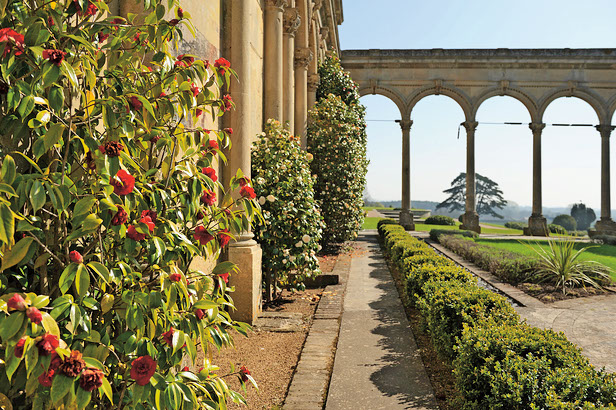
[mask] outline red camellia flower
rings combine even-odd
[[[173,273],[169,275],[169,278],[171,282],[178,282],[180,281],[182,277],[180,273]]]
[[[101,370],[94,368],[86,368],[82,373],[79,382],[81,388],[86,391],[91,392],[98,388],[102,386],[103,382],[104,374]]]
[[[186,367],[183,367],[182,371],[187,372],[189,371],[189,367],[188,366],[184,366]]]
[[[132,96],[128,98],[129,103],[132,107],[133,109],[138,111],[142,109],[143,105],[143,104],[139,99],[139,98],[135,96]]]
[[[24,347],[26,340],[25,338],[21,338],[17,343],[15,347],[14,352],[15,357],[20,358],[23,356],[24,351]]]
[[[77,251],[72,251],[69,253],[69,257],[71,262],[80,264],[83,263],[83,256]]]
[[[184,13],[182,8],[180,6],[177,11],[177,13],[178,17],[182,18],[184,17]]]
[[[194,238],[202,245],[206,245],[209,242],[215,238],[202,226],[199,226],[195,228]]]
[[[155,224],[152,219],[151,216],[142,214],[142,218],[140,219],[140,223],[143,223],[147,225],[150,232],[150,233],[154,232],[155,226]],[[156,215],[153,216],[156,217]]]
[[[5,43],[4,52],[3,50],[2,58],[5,58],[10,52],[14,50],[14,54],[17,56],[22,54],[24,50],[24,35],[21,34],[10,28],[2,28],[0,31],[0,43]],[[15,46],[15,51],[13,47],[13,46]]]
[[[58,337],[52,334],[48,333],[47,332],[37,344],[38,351],[40,356],[47,356],[53,353],[55,349],[59,347],[59,342]]]
[[[163,333],[162,336],[163,339],[166,344],[170,347],[172,347],[172,341],[175,330],[172,326],[169,331]]]
[[[197,118],[201,116],[203,112],[203,110],[202,109],[196,108],[195,113],[195,114]]]
[[[230,231],[227,229],[223,229],[218,233],[218,237],[221,248],[222,247],[226,246],[229,242],[232,236],[230,235]]]
[[[200,92],[200,90],[198,86],[193,83],[191,85],[191,90],[193,94],[194,97],[198,97],[197,96]]]
[[[21,295],[15,292],[11,298],[7,300],[7,306],[9,310],[18,310],[22,311],[26,309],[27,307],[25,301]]]
[[[227,285],[229,281],[229,279],[230,273],[223,273],[218,275]]]
[[[219,74],[223,75],[230,66],[230,62],[224,58],[221,57],[215,61],[214,67],[218,70]]]
[[[179,22],[179,20],[177,19],[173,19],[169,21],[169,25],[172,26],[176,26]]]
[[[40,311],[36,308],[34,307],[30,307],[26,310],[26,314],[29,319],[30,319],[32,323],[37,324],[37,325],[41,323],[42,319],[42,315]]]
[[[124,224],[128,221],[128,215],[126,211],[120,206],[118,206],[118,210],[111,220],[111,224],[115,226],[118,226]]]
[[[174,64],[174,66],[183,67],[188,67],[192,65],[194,63],[195,59],[194,57],[188,56],[184,54],[177,56],[177,60]]]
[[[101,43],[105,41],[109,38],[110,34],[106,34],[102,32],[99,32],[97,35],[99,43],[100,41]]]
[[[47,49],[43,51],[42,56],[45,59],[49,60],[51,63],[57,65],[55,66],[60,66],[65,57],[67,53],[61,50],[55,49]]]
[[[140,241],[146,238],[148,236],[145,234],[141,233],[137,231],[135,225],[129,225],[127,229],[126,237],[127,235],[127,237],[136,241]]]
[[[216,202],[216,193],[210,190],[205,190],[205,191],[201,197],[201,202],[205,204],[206,205],[211,206],[215,204]]]
[[[238,182],[241,187],[243,187],[249,184],[250,184],[250,179],[247,177],[241,177],[242,178],[238,179]]]
[[[73,349],[69,355],[61,363],[59,368],[62,373],[68,377],[72,378],[77,377],[86,366],[84,361],[82,357],[82,353]]]
[[[117,173],[115,177],[110,180],[110,184],[114,187],[114,193],[118,195],[126,195],[132,192],[134,188],[135,184],[135,178],[126,171],[127,170],[120,169]]]
[[[223,131],[228,134],[231,135],[233,134],[233,129],[231,128],[224,128]]]
[[[51,387],[54,375],[55,375],[55,371],[50,369],[48,372],[45,372],[39,376],[38,380],[41,385],[45,387]]]
[[[80,16],[91,16],[95,15],[98,10],[98,8],[93,4],[89,2],[87,4],[86,9],[84,12],[78,2],[78,0],[74,0],[75,6],[76,4],[77,14]]]
[[[111,158],[120,156],[120,154],[124,148],[124,146],[121,142],[117,141],[109,141],[103,145],[99,146],[99,150],[104,154]]]
[[[248,375],[251,375],[251,373],[245,366],[241,366],[240,371],[240,376],[243,382],[249,381],[248,380]]]
[[[229,111],[232,107],[232,105],[233,101],[231,96],[227,94],[223,96],[223,111]]]
[[[141,212],[141,216],[142,218],[147,217],[149,217],[154,224],[157,222],[157,212],[153,210],[145,210]]]
[[[206,167],[202,168],[202,173],[209,177],[213,182],[216,182],[218,178],[217,179],[216,171],[211,167]]]
[[[256,196],[256,194],[253,188],[247,185],[245,185],[241,187],[240,191],[240,195],[247,198],[254,199]]]
[[[50,27],[56,26],[55,25],[55,23],[52,17],[53,16],[48,16],[47,18],[47,22]]]
[[[198,320],[202,320],[205,315],[204,311],[201,309],[196,309],[194,312]]]
[[[146,356],[142,356],[132,361],[131,366],[130,377],[135,380],[138,385],[143,386],[149,383],[150,379],[155,374],[157,362],[153,360],[151,356],[147,355]]]
[[[208,144],[209,149],[219,149],[219,145],[217,141],[215,140],[210,140],[209,139]]]

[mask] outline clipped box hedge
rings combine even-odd
[[[456,386],[464,398],[463,410],[486,409],[518,410],[535,409],[616,409],[616,375],[596,370],[573,344],[561,333],[536,328],[521,323],[518,315],[504,297],[478,287],[474,276],[432,250],[425,248],[421,241],[408,235],[400,225],[383,223],[379,228],[385,253],[406,278],[405,290],[409,298],[420,310],[437,351],[453,364]],[[445,235],[440,238],[446,241],[460,241],[475,244],[463,238]],[[508,265],[499,264],[501,271],[519,262],[514,261]],[[397,262],[392,257],[395,253]]]
[[[463,230],[441,229],[431,229],[429,234],[431,239],[436,242],[440,242],[439,238],[443,235],[448,236],[461,236],[471,238],[476,238],[479,236],[476,232],[467,230]]]

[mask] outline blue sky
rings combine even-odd
[[[341,49],[391,48],[396,49],[432,48],[616,48],[616,1],[600,0],[533,0],[504,1],[500,0],[382,0],[378,2],[363,0],[343,0],[344,22],[340,28]],[[464,119],[462,111],[454,101],[445,96],[430,96],[419,102],[412,113],[411,146],[411,199],[442,201],[452,179],[465,169],[465,133],[462,129],[458,140],[458,126]],[[564,206],[581,201],[598,209],[600,204],[600,139],[598,131],[591,128],[547,127],[543,133],[543,206]],[[476,171],[496,181],[504,192],[505,198],[523,205],[531,205],[532,175],[532,135],[527,126],[512,126],[480,124],[476,134]],[[385,97],[369,95],[362,98],[362,102],[367,108],[367,120],[392,120],[368,122],[368,155],[371,162],[368,174],[368,190],[372,198],[382,200],[400,199],[401,174],[401,130],[394,120],[400,118],[396,106]],[[561,98],[551,104],[543,117],[546,123],[598,123],[597,116],[588,104],[575,98]],[[529,116],[522,104],[510,97],[494,97],[483,104],[477,115],[478,122],[529,122]],[[612,142],[612,181],[616,181],[616,153]],[[612,201],[616,201],[616,189],[613,185]]]

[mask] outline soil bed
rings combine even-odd
[[[613,290],[599,289],[589,286],[585,288],[568,288],[566,294],[563,295],[562,288],[547,284],[521,283],[516,287],[529,295],[545,303],[551,303],[563,300],[573,299],[583,297],[588,297],[608,294],[606,293],[614,292]]]

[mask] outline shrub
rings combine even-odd
[[[258,206],[252,197],[249,180],[239,170],[227,187],[216,181],[215,165],[224,160],[221,149],[229,147],[229,130],[204,130],[204,111],[216,118],[234,106],[225,92],[235,74],[223,58],[212,66],[189,55],[174,57],[169,47],[182,39],[183,26],[191,27],[187,12],[180,13],[178,1],[143,1],[143,14],[123,19],[109,15],[106,2],[89,0],[49,2],[7,0],[0,6],[0,27],[4,27],[0,82],[2,93],[0,129],[2,141],[1,200],[2,295],[0,299],[0,354],[4,361],[0,371],[0,397],[15,408],[155,408],[206,407],[243,399],[231,390],[213,362],[200,372],[181,371],[185,359],[195,364],[198,348],[205,352],[233,344],[231,329],[245,334],[249,326],[232,321],[228,312],[233,306],[226,280],[238,270],[232,263],[216,261],[231,239],[249,228]],[[178,15],[175,23],[161,19],[167,14]],[[215,192],[222,192],[225,198],[218,207]],[[207,260],[206,271],[191,262]]]
[[[517,324],[519,316],[505,298],[490,291],[476,286],[469,286],[469,282],[459,282],[454,280],[438,281],[432,279],[422,286],[423,295],[419,299],[417,303],[435,345],[440,354],[450,361],[454,356],[454,346],[458,343],[458,339],[462,332],[464,325],[473,326],[478,323],[489,319],[494,323],[502,323]]]
[[[478,282],[472,274],[461,267],[453,265],[444,265],[426,264],[406,273],[406,291],[410,301],[414,303],[425,294],[423,287],[425,283],[431,280],[438,281],[454,281],[474,285]]]
[[[402,261],[411,256],[423,254],[424,255],[434,255],[434,252],[430,246],[419,240],[409,236],[410,239],[399,240],[392,244],[390,248],[389,254],[393,262],[399,266],[402,266]]]
[[[615,375],[602,372],[596,372],[581,353],[580,349],[568,341],[562,333],[556,333],[551,330],[543,330],[523,324],[511,325],[487,324],[483,326],[465,328],[462,333],[454,362],[454,373],[458,389],[465,397],[464,409],[486,409],[581,408],[584,401],[600,406],[615,404],[616,390]]]
[[[334,52],[324,59],[318,68],[318,72],[320,81],[316,93],[317,100],[326,99],[331,94],[340,97],[344,103],[350,106],[360,106],[359,101],[360,97],[357,84],[351,78],[349,73],[343,70],[338,57]]]
[[[368,161],[366,157],[366,139],[364,110],[357,107],[349,107],[340,98],[330,94],[327,98],[320,100],[310,112],[307,136],[308,152],[315,157],[311,164],[312,173],[318,175],[315,187],[315,196],[319,202],[326,226],[323,232],[323,240],[325,244],[350,240],[355,238],[363,223],[364,213],[362,208]]]
[[[507,282],[515,284],[525,281],[535,270],[537,262],[536,260],[527,256],[477,243],[470,239],[453,236],[442,235],[440,239],[442,245],[471,262],[497,276]]]
[[[263,210],[263,220],[256,225],[255,236],[263,251],[263,264],[264,280],[271,274],[271,283],[275,289],[277,281],[284,285],[290,284],[301,287],[304,278],[316,276],[320,273],[316,252],[318,251],[323,225],[322,217],[315,201],[313,186],[314,180],[309,168],[308,155],[301,148],[299,139],[292,136],[278,121],[268,120],[264,131],[253,144],[252,155],[252,172],[256,195]],[[270,299],[271,293],[268,285],[270,281],[266,280],[266,294]]]
[[[573,231],[577,229],[577,223],[574,217],[570,216],[572,215],[561,214],[561,215],[556,216],[552,222],[552,224],[559,225],[561,226],[568,231]]]
[[[592,242],[596,243],[614,246],[616,246],[616,236],[612,235],[597,235],[592,238]]]
[[[552,224],[548,224],[548,228],[550,232],[558,235],[565,235],[567,234],[567,230],[563,227],[560,225]]]
[[[455,226],[456,224],[454,219],[448,216],[440,215],[429,216],[425,221],[425,224],[434,225],[442,225]]]
[[[471,238],[477,238],[480,236],[476,232],[465,230],[457,230],[435,229],[431,229],[429,234],[431,239],[436,242],[440,242],[439,237],[442,235],[457,236],[461,236]]]
[[[436,254],[437,253],[431,252],[433,253],[419,253],[415,255],[408,257],[401,261],[399,265],[402,272],[409,273],[414,271],[414,270],[426,265],[441,266],[455,266],[454,262],[447,258]]]
[[[390,219],[386,218],[388,219],[380,219],[377,223],[377,230],[380,235],[382,235],[382,227],[385,225],[398,225],[397,221]]]
[[[511,221],[506,223],[503,225],[507,228],[512,229],[522,230],[528,227],[528,225],[527,223]]]

